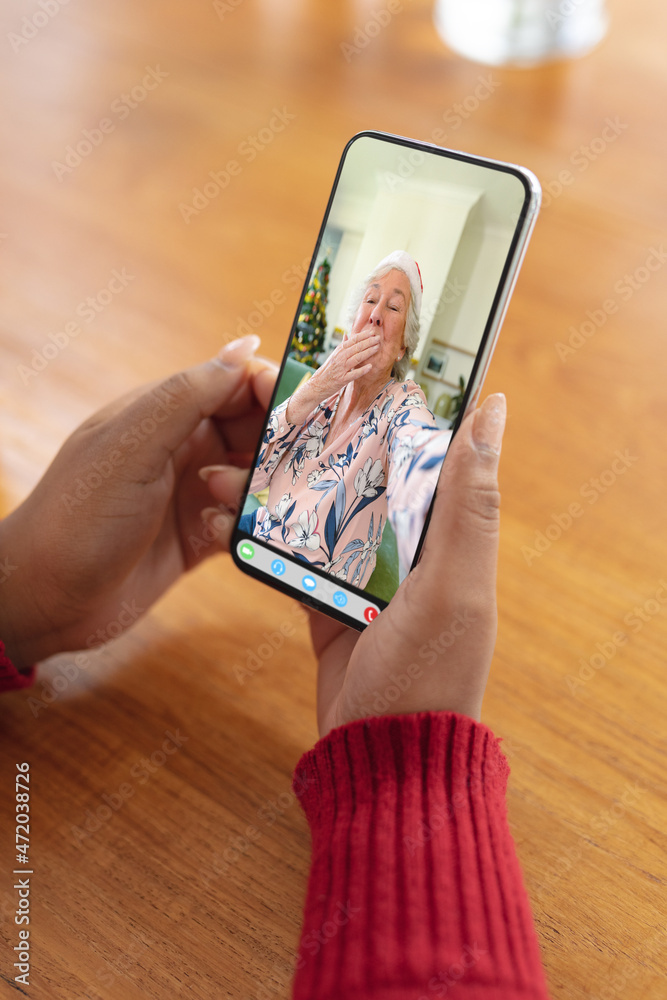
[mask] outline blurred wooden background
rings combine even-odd
[[[342,146],[355,131],[370,127],[428,140],[444,128],[446,145],[527,165],[541,178],[547,196],[485,388],[507,392],[510,414],[502,467],[503,511],[499,588],[500,632],[483,718],[504,740],[512,769],[509,808],[554,1000],[665,998],[665,954],[665,685],[667,540],[665,531],[667,339],[665,335],[665,11],[659,0],[611,3],[611,34],[595,52],[581,59],[530,70],[488,69],[449,53],[434,31],[429,0],[411,0],[367,46],[346,60],[343,48],[378,7],[370,3],[263,0],[184,3],[75,0],[51,13],[29,41],[13,41],[40,6],[5,0],[3,14],[0,252],[0,512],[6,513],[31,489],[67,434],[97,407],[128,388],[211,356],[276,289],[285,297],[260,329],[266,355],[278,358],[295,309],[304,259],[310,256]],[[68,657],[46,663],[32,696],[45,701],[35,717],[25,692],[2,699],[0,966],[3,996],[11,996],[14,928],[9,818],[15,760],[31,762],[34,856],[31,996],[40,1000],[186,997],[287,998],[309,860],[308,828],[290,790],[291,768],[314,740],[314,660],[294,602],[262,588],[219,557],[186,578],[131,632],[72,671]],[[268,122],[277,107],[293,117],[222,192],[186,223],[180,208]],[[133,280],[33,377],[20,372],[123,267]],[[234,671],[287,619],[296,633],[241,685]],[[53,166],[104,118],[114,127],[67,172]],[[107,817],[84,841],[74,833],[92,813]],[[167,757],[161,749],[168,729],[182,745]],[[124,102],[152,69],[151,88]],[[135,794],[118,806],[118,788],[130,781]],[[618,124],[614,141],[601,140],[608,118]],[[565,514],[573,502],[583,511],[568,528]],[[561,358],[557,344],[582,344]],[[490,96],[474,101],[481,80]],[[562,170],[572,181],[557,191]]]

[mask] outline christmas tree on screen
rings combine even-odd
[[[308,287],[297,322],[297,327],[292,342],[290,357],[302,362],[313,368],[318,368],[317,355],[324,350],[326,330],[326,312],[329,278],[331,266],[326,256],[319,265]]]

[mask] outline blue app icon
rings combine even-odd
[[[305,590],[312,592],[316,587],[316,581],[313,576],[305,575],[302,580],[302,584]]]
[[[333,594],[333,600],[334,604],[338,607],[344,607],[347,603],[348,598],[344,592],[339,590]]]
[[[279,559],[274,559],[271,564],[271,571],[277,576],[282,576],[285,572],[285,565],[283,561]]]

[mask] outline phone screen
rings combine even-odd
[[[528,170],[378,133],[363,133],[351,140],[344,152],[286,348],[276,390],[260,442],[232,544],[233,558],[242,569],[355,627],[363,628],[385,607],[413,565],[419,550],[442,463],[471,395],[481,382],[539,201],[539,186]]]

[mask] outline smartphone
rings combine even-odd
[[[364,629],[384,609],[420,555],[442,462],[466,410],[476,402],[540,206],[541,190],[537,178],[525,168],[381,132],[366,131],[353,136],[344,149],[286,345],[276,389],[259,442],[232,537],[232,558],[241,571],[358,630]]]

